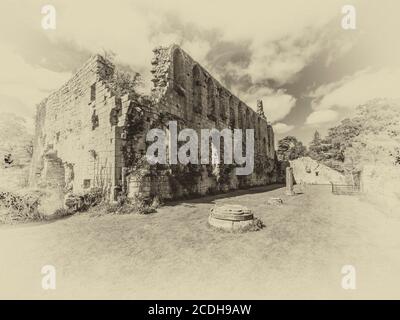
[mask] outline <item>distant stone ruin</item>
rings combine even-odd
[[[290,165],[293,169],[293,173],[296,184],[324,184],[328,185],[332,183],[337,184],[346,184],[346,179],[344,175],[337,171],[325,165],[314,160],[309,157],[303,157],[290,161]]]

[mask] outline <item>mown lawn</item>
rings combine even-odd
[[[167,205],[153,214],[91,217],[87,214],[81,214],[53,222],[0,227],[0,298],[153,298],[173,299],[178,298],[236,298],[240,299],[291,298],[367,298],[400,297],[400,218],[386,215],[363,198],[331,195],[329,187],[319,186],[310,186],[298,191],[297,196],[289,197],[284,195],[284,189],[277,186],[270,186]],[[232,234],[215,230],[207,225],[207,217],[210,209],[216,202],[247,205],[267,226],[258,232]],[[57,273],[57,289],[53,291],[41,290],[41,267],[48,264],[55,265]],[[341,267],[348,264],[355,265],[357,272],[357,290],[350,291],[341,289]],[[269,206],[266,201],[271,197],[281,197],[285,203],[281,206]]]

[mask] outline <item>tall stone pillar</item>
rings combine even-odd
[[[122,173],[122,165],[121,136],[121,131],[119,127],[113,125],[111,135],[113,139],[114,143],[112,146],[111,155],[111,192],[110,197],[111,195],[111,201],[116,201],[119,194],[122,189],[121,185]]]
[[[286,170],[286,195],[291,195],[289,196],[295,195],[293,184],[294,184],[293,169],[292,167],[287,167]]]

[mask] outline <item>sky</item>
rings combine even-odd
[[[229,0],[164,0],[64,1],[58,0],[36,1],[0,0],[0,113],[14,113],[27,119],[27,123],[32,124],[36,104],[68,80],[77,69],[94,53],[103,53],[110,50],[116,54],[116,62],[126,64],[143,76],[146,92],[150,89],[152,49],[157,46],[177,43],[224,85],[255,110],[257,100],[262,99],[267,119],[272,123],[277,140],[291,134],[307,145],[316,129],[325,134],[328,128],[354,113],[355,107],[374,98],[399,98],[400,70],[399,12],[400,0],[343,1],[335,0],[249,0],[245,1]],[[56,30],[42,29],[42,5],[51,4],[56,10]],[[356,11],[356,30],[342,29],[342,6],[352,4]]]

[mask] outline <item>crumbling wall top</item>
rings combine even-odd
[[[217,80],[202,66],[196,61],[177,44],[173,44],[166,47],[159,46],[153,49],[154,56],[151,62],[152,66],[151,73],[153,74],[152,83],[153,81],[152,96],[157,103],[170,90],[174,89],[184,95],[186,91],[190,91],[189,87],[194,83],[195,71],[200,74],[201,86],[206,86],[211,82],[218,94],[229,98],[232,97],[236,102],[235,104],[243,107],[245,112],[249,113],[251,118],[252,116],[255,122],[258,117],[263,124],[268,126],[266,117],[261,116],[253,109],[235,95]]]

